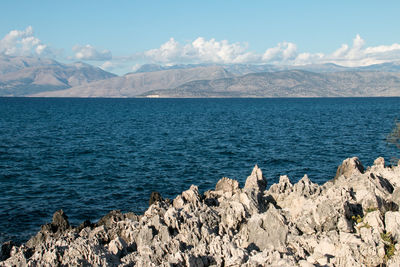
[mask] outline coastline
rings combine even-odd
[[[193,185],[173,200],[163,199],[159,194],[152,195],[149,208],[143,215],[113,211],[106,215],[96,223],[86,221],[76,227],[72,227],[63,211],[56,212],[51,223],[42,226],[41,230],[27,242],[19,247],[8,241],[2,245],[0,266],[52,265],[142,266],[314,266],[345,266],[376,265],[398,266],[400,262],[400,166],[385,167],[384,158],[377,158],[372,166],[365,169],[358,158],[348,158],[339,166],[335,177],[322,185],[312,183],[306,174],[297,184],[292,184],[287,176],[281,176],[279,182],[266,190],[267,181],[256,165],[242,189],[237,181],[227,178],[220,179],[213,190],[200,194],[197,187]]]

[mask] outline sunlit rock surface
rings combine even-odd
[[[256,165],[242,190],[237,181],[224,177],[216,185],[215,189],[200,195],[197,186],[192,185],[173,200],[164,199],[158,195],[152,197],[151,205],[143,215],[113,211],[103,217],[97,223],[85,222],[77,227],[72,227],[63,211],[56,212],[51,223],[43,226],[40,232],[23,245],[17,247],[11,242],[3,243],[0,266],[84,266],[88,265],[101,266],[380,266],[400,266],[400,216],[399,209],[400,167],[385,167],[383,157],[375,160],[374,165],[365,169],[357,158],[345,159],[338,169],[335,178],[322,185],[314,184],[306,175],[294,185],[287,176],[281,176],[279,182],[266,190],[267,181]]]

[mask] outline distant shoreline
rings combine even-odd
[[[400,98],[400,96],[355,96],[349,97],[350,96],[337,97],[339,96],[333,97],[275,97],[160,97],[162,96],[154,97],[145,97],[147,96],[139,97],[141,96],[135,97],[48,97],[26,96],[0,96],[0,98],[13,99],[11,98],[20,99],[295,99],[305,99],[303,100],[312,99],[375,99],[386,98],[390,99],[391,98],[395,99]]]

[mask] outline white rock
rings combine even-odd
[[[382,233],[384,229],[384,226],[380,212],[381,211],[375,210],[377,211],[368,212],[365,216],[362,224],[365,224],[362,226],[368,226],[372,227],[373,230],[379,233]]]
[[[383,157],[377,157],[379,158],[375,159],[373,165],[375,166],[384,167],[385,163],[385,161]]]
[[[114,239],[108,244],[108,248],[111,253],[118,256],[121,255],[121,254],[125,249],[127,245],[125,241],[122,238],[118,237]]]
[[[349,178],[354,175],[358,175],[364,172],[364,168],[363,166],[357,157],[352,157],[354,158],[349,158],[343,161],[341,165],[338,167],[335,178],[337,178],[343,175],[344,177]]]
[[[400,212],[396,211],[396,212],[389,211],[385,213],[385,228],[386,232],[390,232],[393,238],[396,242],[400,242]]]
[[[256,189],[254,190],[259,191],[263,192],[265,189],[267,185],[267,182],[262,173],[261,169],[256,165],[255,166],[251,174],[246,180],[244,188],[246,190],[251,190]]]
[[[239,189],[239,185],[238,181],[232,179],[226,178],[228,177],[224,177],[218,181],[215,188],[215,191],[231,192],[235,191]]]

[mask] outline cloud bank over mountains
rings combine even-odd
[[[112,59],[112,55],[110,51],[108,50],[99,51],[91,45],[88,44],[84,46],[79,45],[75,45],[72,49],[75,53],[74,57],[79,60],[87,60],[100,61],[104,61]]]
[[[30,25],[24,30],[13,30],[4,36],[0,41],[0,54],[11,56],[16,56],[39,55],[43,55],[46,50],[48,49],[47,45],[43,44],[40,39],[34,36],[33,29]]]
[[[199,37],[192,41],[181,43],[172,37],[159,47],[145,51],[134,52],[130,55],[119,56],[115,57],[109,49],[100,50],[90,44],[83,45],[77,44],[68,52],[63,52],[44,43],[34,35],[33,27],[29,26],[24,30],[13,30],[6,34],[0,41],[0,55],[21,56],[59,57],[57,59],[91,61],[96,61],[101,68],[108,70],[128,69],[133,71],[139,64],[150,63],[155,63],[168,65],[177,64],[192,64],[201,63],[224,64],[237,63],[260,64],[297,65],[331,63],[349,67],[362,66],[387,62],[400,61],[400,43],[367,47],[364,39],[358,33],[350,44],[343,44],[333,52],[328,54],[313,52],[302,52],[295,43],[284,41],[279,43],[274,47],[266,48],[264,52],[259,53],[250,50],[248,43],[232,43],[227,40],[207,39]]]
[[[358,33],[353,40],[352,45],[344,44],[339,48],[330,54],[305,52],[300,53],[296,44],[286,41],[279,43],[274,47],[266,49],[264,53],[260,54],[248,50],[248,46],[238,43],[230,43],[226,40],[218,41],[214,39],[206,40],[200,37],[192,42],[183,45],[179,43],[172,38],[158,48],[149,50],[143,53],[145,58],[153,62],[166,64],[183,63],[209,63],[226,64],[233,63],[274,64],[297,65],[331,63],[350,67],[377,64],[389,61],[396,61],[400,60],[400,44],[395,43],[391,45],[383,45],[372,47],[365,47],[365,42]]]
[[[182,45],[172,38],[158,48],[149,50],[144,52],[143,55],[145,58],[155,62],[166,63],[166,64],[179,62],[192,63],[238,63],[249,62],[257,60],[257,55],[247,51],[247,47],[237,43],[230,44],[227,40],[217,41],[215,39],[205,40],[202,36],[190,43]]]

